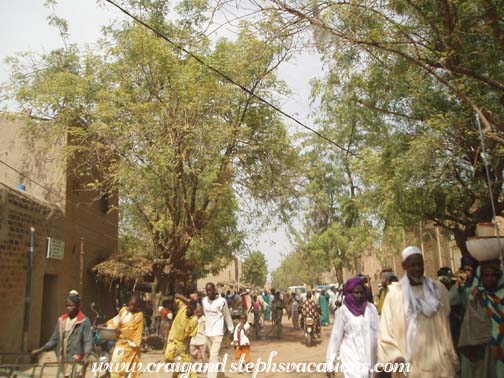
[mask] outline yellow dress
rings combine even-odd
[[[180,356],[182,362],[186,363],[190,362],[190,357],[188,350],[190,338],[196,335],[198,327],[198,319],[196,315],[189,317],[187,315],[187,306],[180,300],[176,299],[176,303],[178,308],[178,311],[170,330],[164,356],[166,361],[174,361],[177,356]],[[191,372],[189,377],[196,377],[195,373]]]
[[[130,313],[125,306],[123,307],[117,316],[107,322],[107,328],[121,329],[121,335],[116,342],[111,359],[112,367],[111,378],[120,378],[128,376],[126,365],[131,369],[136,363],[137,369],[140,361],[140,347],[144,324],[142,312]],[[138,372],[133,369],[130,374],[130,378],[137,378]],[[119,369],[116,367],[123,367]]]
[[[388,291],[388,287],[387,286],[383,288],[382,289],[379,293],[379,297],[377,307],[378,313],[381,314],[384,302]]]

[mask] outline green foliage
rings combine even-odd
[[[286,289],[290,286],[295,286],[305,284],[312,286],[318,284],[320,281],[320,277],[324,270],[323,261],[317,259],[313,256],[301,250],[297,250],[286,256],[285,256],[280,265],[276,270],[272,272],[272,287],[278,289]]]
[[[268,272],[267,263],[265,257],[263,253],[259,251],[254,251],[249,254],[246,258],[242,265],[242,269],[243,281],[250,284],[255,287],[261,288],[265,285]]]
[[[420,222],[431,221],[453,234],[459,247],[465,253],[465,240],[474,233],[475,223],[491,220],[490,193],[495,201],[498,215],[504,210],[502,193],[504,161],[502,157],[504,137],[504,74],[503,65],[504,37],[501,20],[504,9],[501,4],[486,0],[437,2],[431,1],[371,2],[363,0],[330,4],[316,1],[275,2],[276,10],[267,16],[294,33],[303,33],[306,27],[310,27],[328,70],[326,77],[313,83],[313,95],[321,100],[318,122],[324,134],[346,147],[358,157],[339,152],[334,159],[334,177],[344,177],[355,189],[351,203],[359,216],[371,219],[380,239],[398,227],[407,228]],[[476,116],[481,120],[485,135],[492,189],[489,193],[480,145]],[[354,223],[344,223],[346,229],[354,227]],[[342,199],[338,199],[336,207],[342,208]],[[319,150],[327,148],[323,143]]]
[[[155,273],[160,274],[164,266],[185,272],[194,279],[220,267],[240,248],[243,237],[236,220],[238,209],[237,190],[280,211],[289,211],[289,194],[296,176],[297,151],[291,146],[283,123],[275,112],[139,26],[125,21],[119,28],[107,27],[101,46],[95,50],[82,51],[73,45],[46,54],[34,64],[24,64],[23,56],[11,59],[12,77],[10,91],[20,105],[46,121],[33,121],[33,130],[47,134],[51,138],[67,134],[71,143],[68,149],[68,168],[86,179],[87,188],[118,192],[120,196],[121,224],[127,246],[136,240],[152,258]],[[245,25],[235,42],[221,40],[214,46],[198,32],[195,18],[189,25],[184,17],[196,2],[202,13],[206,6],[203,1],[182,2],[180,21],[167,21],[163,14],[167,1],[142,1],[143,16],[174,38],[184,42],[188,48],[256,93],[269,98],[283,89],[272,71],[287,55],[284,47],[259,38]]]

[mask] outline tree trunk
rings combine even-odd
[[[456,228],[453,232],[455,240],[456,243],[461,252],[462,256],[470,255],[467,249],[466,242],[468,238],[468,234],[467,234],[469,231],[467,227],[466,227],[465,231],[458,228]]]

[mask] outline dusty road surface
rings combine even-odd
[[[268,334],[271,328],[270,322],[266,322],[266,327],[261,331],[262,338],[259,340],[251,340],[251,362],[257,363],[259,360],[267,364],[271,353],[276,351],[277,355],[273,357],[272,362],[277,364],[281,363],[325,363],[325,353],[332,326],[328,327],[322,327],[322,339],[316,339],[315,345],[308,347],[304,344],[304,338],[301,330],[294,330],[286,317],[283,318],[283,336],[280,340],[269,337]],[[234,349],[229,345],[229,340],[223,343],[228,345],[221,349],[221,355],[228,352],[228,357],[226,365],[226,370],[224,374],[219,374],[219,378],[237,378],[254,377],[253,373],[245,373],[231,372],[231,364],[235,362],[234,353]],[[257,372],[256,377],[263,378],[281,378],[294,377],[298,378],[319,377],[325,377],[325,373],[293,372],[287,373],[271,372]],[[146,363],[162,361],[163,356],[161,351],[156,351],[142,355],[142,362]],[[140,378],[147,378],[170,377],[171,373],[141,373]],[[198,374],[198,378],[206,377],[206,374]],[[342,374],[335,377],[343,377]],[[316,367],[312,364],[314,371]]]

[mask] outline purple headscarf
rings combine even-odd
[[[351,313],[356,316],[364,315],[367,306],[368,290],[365,286],[361,277],[353,277],[348,280],[345,284],[344,289],[345,298],[344,299],[344,303]],[[352,291],[359,285],[363,287],[364,290],[362,303],[358,304],[352,294]]]

